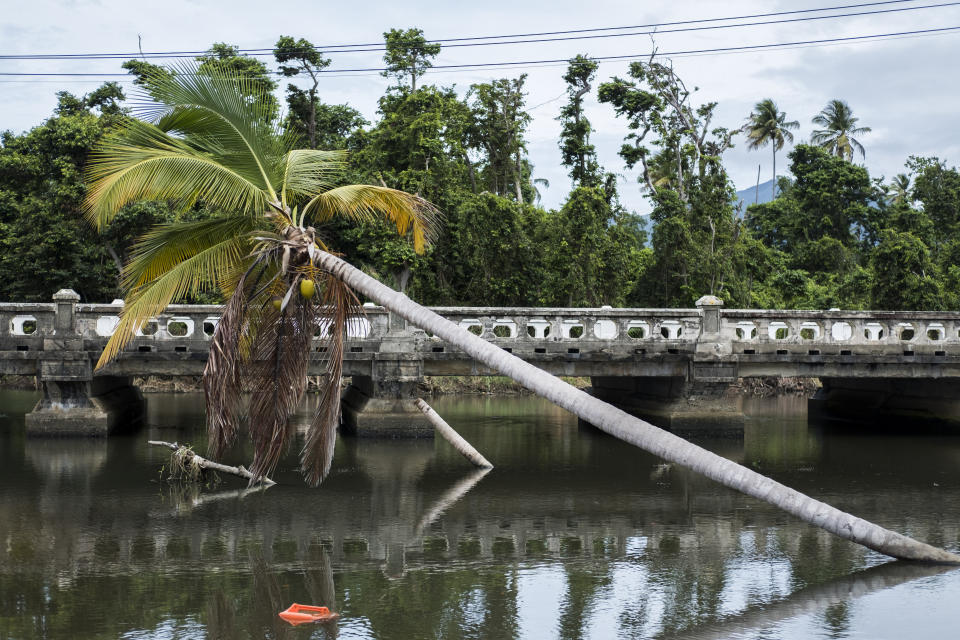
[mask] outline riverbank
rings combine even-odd
[[[458,394],[481,395],[528,395],[532,393],[505,376],[426,376],[419,388],[424,395],[449,395]],[[730,387],[731,394],[760,397],[784,395],[797,395],[812,397],[821,386],[819,380],[814,378],[743,378]],[[181,393],[202,392],[202,378],[198,376],[149,376],[134,378],[134,384],[144,392]],[[38,389],[35,376],[0,375],[0,389],[33,390]],[[590,377],[560,377],[565,381],[577,388],[584,389],[590,386]],[[323,376],[311,376],[308,382],[308,392],[319,392],[323,381]]]

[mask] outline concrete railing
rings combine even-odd
[[[889,354],[894,355],[927,354],[931,355],[960,354],[960,312],[931,312],[776,310],[725,309],[707,306],[693,309],[672,309],[439,307],[432,310],[480,336],[503,345],[531,348],[551,343],[617,345],[625,348],[648,347],[691,351],[704,341],[717,343],[716,355],[787,354],[812,355]],[[43,349],[43,338],[81,338],[84,350],[94,349],[106,342],[116,329],[122,304],[76,304],[70,318],[58,318],[68,305],[61,301],[57,303],[0,303],[0,335],[3,350],[35,351]],[[128,350],[133,351],[202,350],[215,331],[223,307],[216,305],[173,305],[139,329]],[[356,341],[381,341],[397,335],[386,309],[369,305],[349,328],[348,337]],[[427,336],[424,344],[436,343],[438,339]],[[323,326],[318,326],[318,339],[322,338]],[[711,313],[715,324],[708,327]]]
[[[772,353],[816,355],[888,354],[893,355],[933,355],[960,354],[960,314],[952,312],[846,311],[833,310],[822,311],[726,310],[721,312],[720,339],[729,344],[732,354]]]

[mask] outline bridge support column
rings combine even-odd
[[[44,356],[39,363],[39,376],[43,390],[43,397],[31,412],[25,415],[26,433],[30,436],[103,436],[139,425],[144,413],[144,400],[138,389],[132,385],[129,378],[112,376],[94,376],[89,355],[83,350],[81,337],[76,334],[74,319],[75,305],[80,296],[70,290],[62,290],[53,296],[57,306],[54,336],[44,339]]]
[[[960,378],[911,379],[877,378],[826,378],[821,378],[822,388],[808,402],[808,414],[811,419],[831,420],[907,430],[918,428],[939,428],[955,431],[960,430]]]
[[[743,437],[744,417],[739,396],[731,393],[730,386],[737,381],[737,366],[724,359],[731,352],[720,334],[720,312],[723,306],[723,301],[714,296],[703,296],[696,303],[703,315],[700,336],[685,376],[617,377],[592,377],[591,382],[593,395],[653,424],[682,436],[712,436]]]
[[[730,393],[730,382],[707,382],[677,377],[592,377],[590,394],[664,429],[685,437],[706,436],[743,437],[744,419],[739,397]]]
[[[410,330],[403,319],[391,313],[389,318],[390,328],[388,335],[391,339],[385,340],[371,362],[369,375],[354,375],[351,384],[342,396],[343,434],[365,437],[405,438],[433,438],[434,430],[424,414],[416,406],[415,402],[419,392],[418,385],[423,379],[423,362],[418,353],[417,343],[423,340],[423,333]]]

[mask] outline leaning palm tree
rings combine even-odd
[[[209,220],[156,226],[139,241],[121,276],[127,299],[121,318],[98,363],[99,368],[115,358],[145,322],[176,300],[210,290],[220,291],[228,302],[213,337],[204,376],[210,449],[215,458],[238,437],[242,388],[251,390],[248,427],[256,448],[251,468],[255,478],[266,476],[275,466],[288,441],[290,416],[303,395],[315,333],[325,342],[328,382],[302,452],[302,467],[310,484],[318,484],[329,470],[339,418],[339,385],[346,325],[360,305],[351,291],[315,262],[319,251],[328,250],[322,226],[336,216],[356,221],[382,216],[395,223],[399,234],[411,234],[416,251],[423,250],[435,226],[436,210],[422,198],[384,187],[367,185],[335,186],[346,165],[342,153],[300,149],[296,138],[281,131],[262,109],[268,101],[251,99],[258,89],[247,79],[221,74],[202,74],[188,65],[148,78],[149,93],[137,107],[139,118],[132,118],[96,148],[87,171],[91,186],[85,202],[88,217],[102,229],[125,204],[142,199],[162,199],[187,208],[199,200],[220,213]]]
[[[861,157],[865,159],[865,151],[863,145],[853,136],[859,136],[872,131],[870,127],[857,127],[858,118],[853,116],[852,110],[846,102],[838,99],[830,101],[824,109],[812,119],[813,123],[824,128],[814,130],[811,136],[811,142],[826,149],[831,153],[852,162],[855,149],[861,153]]]
[[[786,142],[793,142],[794,136],[790,131],[799,128],[799,121],[786,121],[785,112],[779,111],[775,102],[768,98],[756,103],[753,112],[747,117],[747,123],[741,128],[747,137],[747,148],[753,150],[761,148],[771,143],[773,154],[773,165],[772,180],[773,197],[776,198],[776,152],[781,150]]]
[[[172,80],[153,94],[164,102],[146,111],[154,122],[131,121],[124,130],[101,147],[90,172],[94,181],[87,204],[91,217],[102,226],[122,204],[140,198],[167,198],[186,205],[201,199],[232,212],[208,223],[176,224],[154,230],[141,243],[124,275],[129,291],[123,318],[100,363],[116,356],[138,326],[179,295],[219,285],[229,297],[213,339],[205,377],[211,445],[219,448],[234,439],[242,368],[253,369],[254,394],[249,415],[255,448],[255,473],[263,474],[275,463],[284,446],[285,422],[302,388],[306,355],[318,327],[334,351],[341,353],[356,291],[614,436],[773,505],[840,536],[897,558],[960,564],[959,556],[914,540],[838,510],[632,416],[568,384],[428,310],[348,264],[321,245],[316,230],[304,221],[322,221],[338,214],[357,219],[380,212],[396,222],[401,232],[411,227],[418,247],[424,243],[434,212],[422,199],[386,189],[364,186],[328,188],[331,158],[314,152],[293,150],[255,115],[231,79],[196,75]],[[310,482],[318,482],[329,465],[336,414],[339,366],[331,355],[331,373],[322,408],[307,437],[303,458]],[[308,294],[315,281],[324,293],[318,306]]]

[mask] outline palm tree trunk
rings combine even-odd
[[[527,388],[594,425],[607,433],[667,460],[681,465],[750,496],[755,497],[839,536],[894,558],[960,565],[960,556],[888,530],[823,503],[626,413],[570,385],[477,336],[421,306],[336,257],[321,250],[318,261],[319,265],[354,289],[423,329],[457,347],[478,361],[511,378]]]
[[[772,199],[776,199],[776,190],[777,186],[776,179],[776,145],[772,143],[773,153],[773,171],[772,194]]]
[[[415,403],[418,409],[423,412],[436,431],[453,446],[455,450],[477,467],[490,469],[494,466],[455,430],[421,398],[418,398]]]

